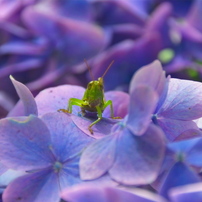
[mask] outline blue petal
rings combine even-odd
[[[188,184],[197,182],[201,181],[197,174],[192,171],[187,165],[182,162],[177,162],[171,169],[164,183],[161,188],[160,193],[162,195],[168,198],[168,191],[173,187],[175,187]]]
[[[1,162],[9,168],[18,169],[35,169],[45,167],[50,165],[53,160],[53,156],[49,148],[51,143],[50,134],[48,129],[44,123],[38,118],[32,115],[28,117],[24,117],[3,119],[0,122],[0,151],[1,149],[0,156]]]
[[[48,113],[43,116],[42,115],[42,119],[47,126],[50,132],[51,136],[51,142],[52,142],[51,146],[53,150],[52,150],[57,158],[58,161],[62,161],[63,162],[77,155],[95,139],[88,136],[78,128],[67,114],[55,112],[56,113]]]

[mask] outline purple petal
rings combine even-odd
[[[200,181],[199,183],[195,183],[182,186],[177,187],[170,189],[169,194],[169,198],[174,202],[201,202],[202,200],[202,184]]]
[[[202,84],[199,82],[186,80],[174,79],[170,79],[169,87],[167,97],[164,103],[157,114],[158,114],[159,117],[163,117],[182,120],[187,120],[185,121],[196,119],[201,117],[202,115]]]
[[[50,132],[51,136],[52,145],[53,151],[58,161],[63,162],[67,160],[67,159],[71,159],[74,156],[79,153],[92,142],[93,138],[91,138],[84,133],[75,125],[71,119],[67,114],[55,112],[56,113],[51,113],[45,114],[42,118],[43,121],[47,126]]]
[[[199,0],[195,0],[192,7],[191,8],[189,13],[187,17],[187,19],[188,23],[195,27],[196,28],[200,31],[202,31],[202,28],[201,23],[199,19],[201,18],[202,14],[202,2]]]
[[[90,124],[94,122],[97,118],[97,114],[95,113],[94,112],[91,118],[91,114],[88,115],[84,117],[80,115],[80,116],[72,114],[70,116],[76,126],[86,134],[94,138],[99,139],[105,136],[110,134],[112,128],[116,123],[120,121],[120,119],[116,119],[102,118],[103,119],[92,127],[93,131],[93,134],[91,134],[88,128]]]
[[[61,86],[50,88],[48,88],[42,91],[37,95],[35,99],[37,104],[39,115],[41,115],[52,112],[55,112],[60,109],[67,109],[69,99],[71,98],[75,98],[82,99],[85,89],[82,87],[70,85],[61,85]],[[77,106],[73,106],[73,114],[77,115],[80,111],[80,107]]]
[[[0,54],[17,54],[34,55],[39,55],[43,54],[45,50],[45,45],[47,44],[36,44],[25,42],[9,42],[0,46]]]
[[[116,137],[113,135],[109,135],[93,143],[89,146],[84,151],[81,156],[80,165],[80,171],[81,179],[84,180],[91,180],[99,177],[106,173],[111,167],[114,161],[115,156],[116,142]]]
[[[17,201],[27,202],[28,201],[45,201],[54,202],[59,201],[59,186],[58,182],[57,175],[49,169],[47,169],[35,173],[29,174],[23,176],[18,178],[9,184],[9,185],[5,190],[3,194],[3,200],[8,202]]]
[[[137,24],[143,26],[143,25],[145,21],[145,16],[142,16],[140,9],[136,9],[138,8],[132,2],[128,1],[121,1],[123,0],[117,1],[106,0],[104,1],[94,0],[93,5],[95,5],[95,9],[97,10],[97,16],[99,24],[103,24],[104,26],[108,25],[130,23]],[[110,15],[108,15],[109,13],[110,11]]]
[[[130,98],[129,113],[127,121],[127,126],[131,131],[133,134],[138,135],[142,135],[147,129],[147,128],[151,121],[151,115],[154,111],[155,110],[158,99],[158,97],[156,93],[153,89],[148,86],[144,85],[140,85],[133,89],[133,92],[130,93]]]
[[[15,65],[15,63],[11,64],[8,64],[8,65],[1,68],[0,71],[0,78],[6,77],[7,76],[13,73],[17,72],[21,72],[33,69],[37,69],[42,67],[41,66],[43,63],[41,59],[39,58],[33,58],[35,57],[28,59],[24,61],[17,62]]]
[[[127,115],[128,111],[129,99],[129,95],[127,93],[119,91],[109,91],[105,93],[105,97],[106,101],[108,100],[112,100],[113,104],[114,115],[115,117],[119,116],[119,117],[123,118]],[[104,110],[103,115],[103,117],[111,117],[110,111],[110,107],[108,107]]]
[[[104,72],[106,68],[110,63],[113,59],[115,62],[111,68],[105,76],[105,89],[107,90],[117,88],[117,86],[124,85],[128,84],[134,72],[142,66],[151,62],[156,59],[160,48],[159,42],[158,33],[152,33],[139,38],[139,39],[134,41],[132,40],[125,40],[110,48],[93,58],[91,67],[93,67],[92,71],[96,78],[101,76]],[[131,64],[135,64],[132,67]],[[144,52],[144,54],[141,53]],[[112,80],[113,77],[113,82]]]
[[[157,202],[165,202],[165,200],[159,196],[156,195],[148,191],[141,189],[134,188],[132,192],[111,187],[105,186],[100,186],[99,188],[91,185],[92,186],[86,185],[79,185],[63,191],[61,195],[63,199],[67,201],[78,202],[113,202],[127,202]]]
[[[166,82],[165,71],[163,71],[161,64],[158,60],[155,60],[155,61],[148,65],[141,67],[134,75],[130,83],[130,93],[133,92],[134,88],[138,85],[144,84],[149,86],[155,90],[158,93],[159,97],[162,93],[164,89],[165,83]],[[152,75],[151,73],[152,71]]]
[[[10,77],[10,78],[18,94],[18,95],[22,101],[24,106],[24,115],[27,116],[31,114],[36,115],[38,115],[38,112],[36,103],[34,98],[32,94],[28,88],[23,84],[17,81],[11,76]]]
[[[81,87],[72,85],[62,85],[64,86],[60,86],[46,89],[42,91],[37,95],[35,99],[38,107],[39,115],[41,115],[52,112],[55,112],[60,109],[67,109],[68,105],[68,102],[70,98],[77,98],[82,100],[82,98],[84,94],[85,89]],[[71,117],[71,118],[77,126],[78,127],[85,133],[95,138],[98,138],[110,133],[111,128],[116,122],[117,124],[118,119],[110,119],[110,120],[103,118],[99,123],[94,125],[93,128],[94,132],[93,136],[92,135],[88,129],[88,127],[91,123],[97,119],[97,117],[96,113],[92,114],[95,115],[92,117],[88,116],[84,117],[80,114],[81,108],[78,106],[74,105],[72,109],[72,114],[66,114],[66,115]],[[124,94],[125,97],[125,93],[118,93],[118,94],[113,92],[110,96],[114,99],[118,96],[117,100],[118,102],[118,98],[121,102],[121,97],[120,95]],[[124,103],[123,107],[118,108],[118,110],[114,109],[115,113],[122,113],[122,109],[127,106]],[[115,101],[115,106],[117,105]],[[62,113],[64,112],[59,112]]]
[[[194,171],[187,167],[187,165],[182,162],[177,162],[171,169],[164,183],[161,188],[160,193],[162,195],[168,198],[168,191],[173,187],[175,187],[192,183],[199,182],[200,180],[200,179],[197,174],[193,172]]]
[[[53,15],[53,13],[48,11],[43,4],[40,8],[36,6],[29,7],[24,10],[22,17],[25,24],[32,30],[37,34],[44,36],[50,40],[63,54],[68,55],[68,58],[72,58],[67,62],[73,64],[83,61],[83,58],[88,58],[93,56],[104,48],[108,43],[108,37],[100,27],[93,24],[82,21],[76,20],[69,18],[62,17],[58,15]],[[78,45],[80,48],[76,48]],[[77,56],[75,59],[75,55]]]
[[[42,89],[47,88],[45,87],[52,85],[54,81],[55,83],[63,74],[64,76],[65,68],[57,68],[59,69],[51,70],[45,74],[43,75],[39,78],[26,84],[32,92],[33,91],[37,91],[37,92]],[[47,65],[51,65],[49,62]]]
[[[115,160],[111,169],[110,167],[109,173],[112,178],[118,182],[129,185],[137,185],[146,184],[150,183],[155,180],[157,176],[163,159],[165,146],[164,144],[164,140],[162,131],[157,127],[153,125],[150,125],[147,131],[141,136],[135,136],[125,129],[119,134],[119,138],[117,140]]]
[[[0,19],[3,20],[4,20],[11,17],[16,11],[18,11],[22,4],[20,1],[1,1],[0,4],[1,9],[2,7],[2,11],[0,15]]]
[[[145,31],[147,33],[155,32],[159,32],[160,34],[159,38],[159,42],[161,46],[161,48],[163,48],[169,45],[170,45],[170,39],[168,29],[170,29],[169,24],[170,23],[168,23],[171,17],[172,11],[172,5],[168,2],[163,2],[156,8],[150,17],[147,22],[147,25]]]
[[[53,159],[52,153],[51,153],[49,148],[51,143],[50,136],[48,129],[44,123],[40,119],[32,115],[28,117],[24,117],[3,119],[0,122],[0,150],[1,150],[0,154],[1,162],[10,168],[17,169],[35,169],[44,167],[49,166]]]
[[[78,202],[108,202],[108,201],[105,195],[104,189],[93,186],[79,185],[81,186],[75,186],[71,188],[65,189],[66,190],[62,191],[61,196],[65,201]]]
[[[177,140],[176,139],[176,138],[186,131],[189,130],[198,130],[198,128],[195,122],[191,121],[187,121],[171,119],[166,118],[166,119],[161,118],[157,120],[159,126],[161,127],[165,134],[167,139],[171,141]]]
[[[185,131],[178,136],[174,141],[179,141],[189,139],[197,138],[198,137],[202,137],[202,131],[198,129],[199,130],[193,129],[188,129],[190,130]]]

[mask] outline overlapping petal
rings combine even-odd
[[[81,156],[80,165],[80,171],[81,179],[86,180],[91,180],[99,177],[103,175],[110,169],[113,164],[115,158],[116,150],[116,139],[113,135],[109,135],[93,143],[85,149]]]

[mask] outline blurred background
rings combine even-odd
[[[156,59],[160,60],[166,73],[174,77],[202,81],[202,0],[0,0],[0,118],[5,117],[13,107],[17,101],[18,97],[8,75],[12,75],[17,80],[23,83],[30,89],[34,96],[40,91],[46,88],[64,84],[80,85],[86,87],[87,83],[92,79],[84,62],[84,58],[88,61],[95,79],[101,76],[113,59],[115,62],[105,77],[105,90],[119,90],[127,92],[129,83],[132,76],[136,70]]]

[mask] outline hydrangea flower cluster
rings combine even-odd
[[[197,202],[202,200],[202,185],[200,171],[202,164],[201,158],[202,152],[202,134],[199,123],[202,116],[202,83],[194,81],[176,79],[166,76],[159,61],[155,61],[139,69],[132,78],[129,89],[129,93],[118,91],[109,91],[105,93],[106,100],[112,100],[115,116],[119,116],[123,119],[111,119],[109,107],[104,111],[102,120],[93,126],[93,135],[87,128],[97,117],[90,114],[82,115],[80,107],[74,105],[72,114],[57,111],[62,108],[67,108],[67,103],[70,98],[82,99],[85,89],[75,85],[65,85],[44,89],[35,98],[25,85],[11,77],[12,82],[20,98],[19,102],[6,118],[0,119],[0,150],[2,193],[2,199],[6,202],[20,201],[24,202],[41,201],[59,202],[61,200],[76,202],[116,201],[121,202],[129,201],[152,202],[186,202],[190,201]],[[11,176],[7,172],[17,172]]]
[[[19,81],[26,84],[34,95],[46,87],[55,86],[68,83],[71,84],[85,86],[89,80],[87,69],[83,61],[85,57],[93,68],[92,71],[96,78],[100,76],[104,71],[106,66],[113,60],[115,60],[114,66],[106,76],[105,88],[108,90],[120,89],[127,92],[129,83],[134,72],[142,66],[146,65],[157,59],[161,61],[166,72],[180,76],[180,78],[190,78],[201,79],[201,64],[202,58],[201,54],[202,44],[201,11],[202,4],[201,0],[188,0],[184,1],[162,0],[147,0],[143,1],[125,0],[54,0],[19,0],[15,1],[0,0],[0,6],[2,11],[0,15],[0,92],[0,117],[5,117],[7,113],[11,110],[17,100],[17,97],[8,78],[11,73]],[[111,78],[112,74],[114,78],[112,83]],[[185,71],[185,69],[193,69],[190,71]]]

